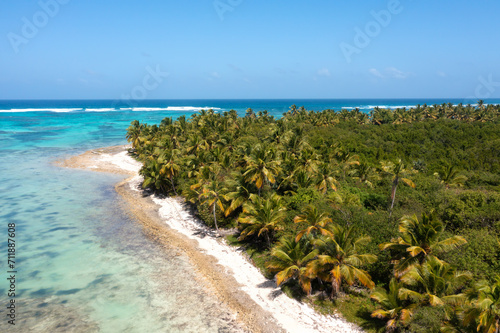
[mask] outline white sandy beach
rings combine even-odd
[[[222,266],[226,274],[233,276],[239,285],[239,289],[246,294],[265,311],[271,313],[278,325],[288,332],[300,333],[311,332],[363,332],[360,328],[348,322],[340,316],[326,316],[317,313],[310,307],[286,296],[280,289],[273,280],[266,279],[256,267],[252,265],[244,255],[237,249],[226,244],[224,239],[216,237],[214,231],[208,228],[200,221],[183,208],[182,198],[161,198],[153,195],[152,200],[158,205],[160,218],[171,228],[191,239],[197,241],[199,250],[215,258],[218,264]],[[120,172],[134,176],[127,180],[128,184],[133,191],[141,191],[142,177],[137,174],[142,165],[129,156],[124,148],[116,147],[112,150],[98,150],[85,153],[92,157],[88,165],[79,164],[77,167],[100,171]]]

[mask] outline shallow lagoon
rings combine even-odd
[[[1,114],[0,151],[0,215],[4,231],[0,254],[4,252],[0,274],[0,309],[0,331],[27,332],[200,332],[240,331],[230,313],[220,307],[217,300],[205,291],[199,283],[188,260],[176,251],[165,251],[145,236],[141,226],[122,210],[120,199],[114,190],[114,185],[124,177],[79,170],[64,169],[52,165],[53,161],[93,148],[127,143],[124,139],[125,130],[132,119],[143,117],[149,122],[159,122],[166,114],[120,114],[82,113],[66,114],[33,112],[20,114]],[[7,324],[8,283],[7,278],[7,223],[16,223],[16,326]]]

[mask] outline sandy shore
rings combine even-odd
[[[362,332],[362,330],[339,316],[327,316],[316,313],[312,308],[288,297],[278,288],[273,280],[266,279],[257,268],[252,265],[241,251],[226,244],[224,239],[215,237],[214,233],[186,210],[182,198],[161,198],[157,196],[145,194],[140,187],[142,180],[138,173],[141,165],[127,154],[127,146],[118,146],[88,151],[81,155],[56,163],[61,166],[128,175],[132,176],[116,186],[116,190],[125,200],[127,208],[145,227],[145,232],[166,247],[172,247],[184,252],[197,269],[208,289],[215,294],[222,303],[230,308],[237,316],[238,320],[252,332]]]

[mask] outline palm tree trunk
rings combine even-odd
[[[268,232],[265,232],[267,242],[269,249],[271,248],[271,244],[269,234]]]
[[[213,209],[213,215],[216,229],[217,233],[218,235],[219,233],[217,223],[216,217],[216,213],[215,209],[216,207],[214,202]]]
[[[396,193],[399,180],[399,178],[396,178],[393,184],[393,186],[391,196],[392,201],[391,204],[389,218],[391,218],[394,204],[395,200]]]
[[[170,178],[170,179],[174,192],[176,196],[178,195],[176,191],[174,182],[173,177],[172,175]]]

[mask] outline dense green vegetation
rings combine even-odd
[[[310,303],[327,313],[333,306],[369,330],[409,332],[500,332],[500,155],[500,106],[480,104],[476,107],[450,104],[421,106],[408,110],[375,109],[369,114],[354,110],[312,112],[294,106],[278,120],[265,111],[256,113],[249,109],[243,118],[234,111],[218,114],[210,110],[175,120],[166,117],[160,124],[151,126],[134,121],[128,129],[127,138],[132,144],[134,153],[143,164],[144,187],[167,194],[181,194],[196,207],[199,215],[207,224],[219,228],[237,227],[237,239],[230,239],[247,247],[268,276],[274,276],[287,293]]]

